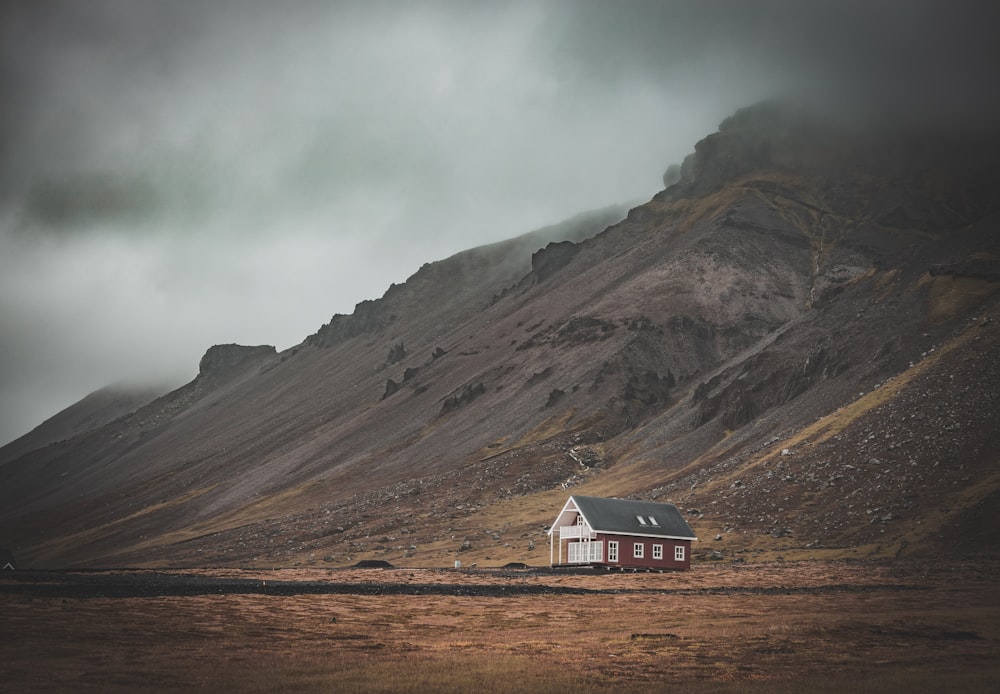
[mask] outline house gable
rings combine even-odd
[[[586,523],[586,516],[580,510],[577,505],[574,497],[570,496],[551,527],[548,531],[549,536],[558,528],[569,525],[576,525],[578,516],[583,516]]]

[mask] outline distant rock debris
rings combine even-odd
[[[453,411],[471,402],[486,392],[485,385],[481,382],[474,385],[470,384],[466,385],[458,392],[445,399],[442,405],[441,414],[445,414]]]
[[[386,359],[386,364],[389,365],[397,363],[401,361],[406,357],[407,353],[403,342],[401,341],[391,347]]]
[[[548,408],[554,405],[562,399],[565,395],[565,391],[557,388],[550,391],[548,398],[544,407]]]
[[[391,379],[387,379],[384,392],[382,396],[383,400],[387,398],[397,392],[401,388],[400,384]]]
[[[548,366],[540,372],[533,373],[526,382],[525,386],[532,386],[544,380],[553,374],[553,368]]]
[[[575,316],[564,323],[546,327],[515,348],[520,351],[544,345],[551,347],[579,345],[607,340],[615,334],[616,326],[613,322],[593,316]]]
[[[584,316],[571,318],[558,332],[556,342],[560,344],[567,344],[572,345],[598,341],[608,339],[615,331],[615,324],[603,319],[591,316]]]
[[[637,400],[648,406],[661,402],[669,402],[671,389],[676,385],[676,379],[668,369],[664,377],[652,370],[631,369],[628,375],[628,379],[625,384],[623,397],[627,400]]]

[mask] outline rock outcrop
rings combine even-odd
[[[270,345],[254,346],[246,346],[235,344],[216,345],[208,349],[199,363],[199,377],[206,379],[221,379],[270,359],[276,355],[276,348]]]

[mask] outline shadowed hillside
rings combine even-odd
[[[700,538],[695,556],[732,558],[994,552],[1000,547],[991,519],[997,510],[1000,391],[1000,246],[995,139],[835,126],[774,103],[739,111],[694,148],[672,185],[625,216],[612,209],[431,264],[347,316],[337,315],[293,349],[212,347],[193,382],[119,418],[116,410],[70,438],[36,448],[18,440],[0,451],[3,478],[0,540],[27,566],[220,565],[340,565],[368,557],[415,565],[443,565],[452,561],[548,563],[546,528],[569,493],[657,498],[680,504]]]

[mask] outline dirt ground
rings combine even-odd
[[[163,690],[292,691],[651,691],[993,691],[1000,674],[1000,561],[966,561],[944,565],[921,561],[870,562],[816,561],[756,564],[697,564],[686,573],[571,574],[532,570],[351,569],[325,570],[130,572],[43,575],[13,573],[0,579],[0,635],[1,691],[159,691]]]

